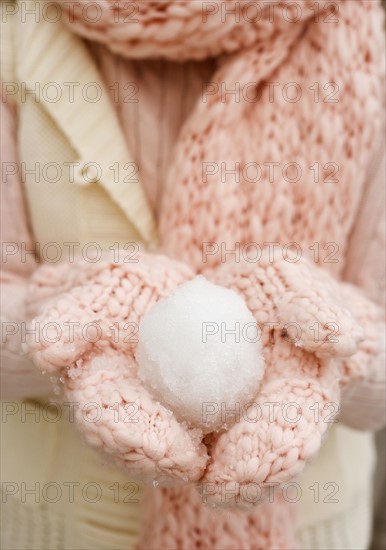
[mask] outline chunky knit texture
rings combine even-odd
[[[121,26],[114,42],[114,50],[137,58],[156,54],[178,60],[234,52],[224,59],[214,79],[220,89],[198,105],[183,130],[168,177],[168,202],[163,205],[160,222],[162,257],[142,252],[136,265],[107,259],[94,265],[80,260],[58,268],[40,267],[31,283],[29,313],[37,327],[53,322],[62,327],[60,339],[29,341],[30,353],[39,368],[61,377],[66,398],[83,404],[96,402],[104,412],[98,422],[87,422],[81,414],[76,421],[90,444],[106,453],[133,476],[165,485],[184,484],[184,488],[165,488],[149,498],[140,548],[294,548],[292,505],[277,497],[271,506],[261,502],[257,509],[214,511],[207,505],[250,507],[248,486],[257,486],[266,499],[270,484],[282,485],[296,477],[316,454],[337,409],[329,405],[339,403],[340,389],[364,379],[374,363],[381,360],[382,312],[352,287],[338,281],[344,262],[324,264],[332,273],[304,258],[292,264],[277,250],[273,261],[264,256],[259,262],[222,262],[220,254],[212,254],[203,262],[203,242],[223,243],[230,249],[250,243],[278,242],[279,247],[295,240],[305,253],[313,243],[339,243],[342,260],[365,181],[365,173],[381,131],[383,38],[380,10],[375,2],[341,2],[338,21],[332,25],[312,20],[308,2],[298,23],[230,26],[218,23],[211,32],[201,22],[201,2],[145,2],[140,18],[140,33],[136,27]],[[151,305],[197,273],[203,273],[209,280],[240,292],[262,329],[262,339],[267,367],[261,390],[254,400],[264,413],[257,423],[238,418],[226,431],[203,438],[199,430],[192,430],[153,399],[136,377],[135,344],[111,333],[111,324],[136,323]],[[338,82],[340,92],[338,103],[315,102],[312,94],[297,104],[279,99],[271,103],[264,81],[291,82],[295,77],[304,92],[315,83]],[[254,161],[289,163],[296,161],[302,168],[301,178],[290,183],[280,176],[271,181],[267,172],[257,184],[245,177],[244,166]],[[88,37],[103,41],[117,29],[108,1],[102,4],[104,18],[87,30]],[[339,166],[338,182],[315,182],[306,170],[317,161],[322,166],[337,160]],[[221,81],[229,88],[254,82],[262,98],[252,102],[221,95]],[[240,179],[222,179],[219,169],[203,178],[203,163],[234,169],[237,162]],[[135,402],[139,423],[116,421],[116,412]],[[83,338],[81,329],[89,322],[99,322],[101,335],[93,344]],[[284,413],[287,403],[296,403],[301,409],[300,418],[290,423]],[[296,323],[302,334],[295,346],[288,323]],[[78,17],[74,23],[86,34],[87,22]],[[331,322],[337,330],[335,343],[329,338]],[[71,322],[79,322],[72,338],[67,327]],[[322,329],[317,340],[311,328],[315,323]],[[268,402],[278,404],[273,414],[263,405]]]
[[[297,547],[293,534],[293,525],[295,514],[295,504],[289,505],[279,496],[275,496],[275,503],[261,503],[255,513],[246,513],[242,510],[214,510],[203,505],[197,492],[191,485],[183,488],[173,489],[148,489],[146,502],[148,507],[147,515],[154,520],[147,524],[140,547],[149,550],[157,550],[164,548],[179,550],[187,548],[192,549],[210,549],[215,548],[227,550],[254,549],[262,548],[272,550],[293,549]]]
[[[177,249],[179,259],[196,266],[202,261],[202,247],[205,242],[220,242],[230,249],[253,242],[297,243],[306,251],[317,240],[321,249],[330,242],[339,245],[339,261],[325,265],[339,275],[343,269],[346,248],[364,186],[367,167],[383,125],[384,16],[378,1],[340,1],[338,13],[324,12],[325,2],[302,1],[300,11],[294,2],[275,0],[270,11],[264,2],[254,2],[263,10],[258,16],[242,9],[249,3],[230,0],[208,3],[194,0],[178,2],[159,1],[139,3],[135,14],[130,3],[108,0],[99,3],[100,15],[86,17],[81,1],[64,18],[73,29],[89,39],[108,44],[110,49],[128,57],[163,57],[173,59],[201,58],[233,52],[220,58],[219,66],[195,110],[185,125],[170,170],[164,195],[168,201],[161,219],[160,229],[165,251],[172,256]],[[219,254],[208,257],[208,264],[215,265],[221,260]],[[285,91],[283,87],[294,82],[298,88]],[[192,223],[195,230],[195,239],[190,238]],[[318,165],[319,175],[310,169]],[[233,169],[238,175],[226,174]],[[70,6],[63,1],[63,10]]]
[[[267,50],[272,47],[272,40],[285,43],[291,40],[287,36],[297,36],[303,27],[303,23],[315,13],[315,4],[323,5],[322,0],[303,0],[301,11],[288,0],[273,0],[272,6],[278,10],[285,9],[285,17],[276,17],[273,25],[271,12],[260,0],[258,13],[247,9],[248,1],[226,0],[216,0],[216,2],[207,2],[199,0],[184,0],[176,2],[165,0],[148,1],[134,4],[121,0],[105,0],[98,2],[99,10],[88,13],[83,10],[88,0],[82,0],[74,5],[69,4],[66,0],[58,0],[67,14],[66,20],[76,32],[89,39],[107,44],[111,50],[124,56],[135,58],[163,57],[175,60],[200,59],[231,53],[251,47],[256,49],[256,45]]]

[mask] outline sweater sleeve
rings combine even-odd
[[[16,109],[10,102],[3,101],[3,96],[0,104],[1,114],[1,237],[2,244],[1,271],[0,277],[2,290],[1,319],[2,332],[1,341],[1,400],[20,399],[49,395],[52,391],[50,380],[36,369],[22,349],[22,344],[25,337],[25,299],[28,280],[37,265],[34,254],[27,252],[33,250],[33,241],[28,224],[17,157],[16,136]]]
[[[385,303],[385,280],[384,276],[385,256],[385,160],[384,143],[382,143],[380,149],[375,157],[368,174],[368,183],[360,204],[356,221],[349,243],[348,255],[344,275],[345,280],[354,284],[361,289],[366,296],[382,307]],[[385,367],[385,332],[380,331],[379,338],[383,352],[371,366],[368,377],[357,384],[347,389],[342,396],[342,404],[340,420],[351,428],[364,430],[376,430],[381,428],[386,424],[385,411],[386,406]]]

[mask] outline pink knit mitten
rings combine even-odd
[[[256,495],[260,497],[274,485],[286,483],[302,472],[306,463],[318,454],[323,436],[339,412],[341,378],[346,383],[353,377],[364,375],[366,361],[361,363],[348,357],[356,352],[365,335],[363,330],[343,303],[339,285],[329,275],[305,261],[294,264],[283,260],[272,263],[262,263],[257,267],[248,263],[224,264],[206,275],[217,283],[233,289],[244,297],[262,331],[262,342],[265,355],[266,369],[261,389],[254,402],[238,410],[237,421],[214,441],[211,450],[211,459],[201,483],[201,492],[206,495],[208,501],[221,505],[256,505]]]
[[[134,476],[144,480],[156,479],[161,482],[185,482],[197,480],[202,476],[207,460],[206,450],[201,441],[201,431],[185,427],[161,404],[153,399],[137,377],[137,367],[134,357],[137,326],[141,317],[156,301],[169,295],[174,288],[193,276],[187,267],[161,256],[141,254],[138,263],[117,263],[110,258],[95,264],[86,263],[82,260],[60,266],[44,266],[38,269],[31,283],[29,309],[33,324],[40,338],[31,337],[28,343],[31,355],[36,365],[43,371],[60,376],[66,400],[74,404],[76,422],[90,445],[110,455],[117,464]]]

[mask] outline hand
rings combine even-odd
[[[137,263],[114,263],[108,259],[97,264],[86,264],[82,261],[57,267],[42,266],[31,283],[29,310],[34,317],[32,323],[39,332],[38,342],[33,335],[28,340],[29,353],[40,370],[60,376],[66,400],[73,403],[76,422],[89,444],[104,452],[131,475],[145,481],[156,481],[162,483],[184,483],[197,480],[202,476],[207,460],[206,447],[201,443],[202,435],[201,430],[189,429],[177,421],[174,415],[152,397],[137,377],[137,367],[134,357],[136,342],[135,334],[140,318],[158,300],[169,295],[175,287],[194,276],[185,266],[161,256],[142,254]]]
[[[234,505],[249,506],[257,504],[277,485],[286,483],[301,473],[307,462],[317,455],[324,435],[339,411],[340,391],[339,382],[342,375],[343,358],[355,352],[363,336],[363,332],[349,311],[341,306],[337,294],[338,290],[333,280],[320,270],[305,262],[294,265],[284,261],[256,265],[246,264],[223,264],[220,268],[206,275],[215,283],[231,288],[242,295],[262,330],[262,343],[265,355],[266,369],[261,388],[253,403],[240,409],[234,424],[211,442],[210,462],[198,487],[207,502],[221,506]]]

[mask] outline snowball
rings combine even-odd
[[[255,397],[264,371],[264,365],[257,323],[242,297],[231,290],[210,283],[204,277],[200,276],[180,286],[167,298],[156,303],[148,313],[143,316],[139,328],[139,340],[136,355],[139,367],[139,376],[156,398],[175,413],[181,419],[208,432],[220,429],[230,421],[230,410],[242,415],[243,407]]]

